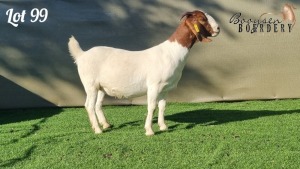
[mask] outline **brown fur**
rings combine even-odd
[[[199,11],[194,11],[192,12],[188,12],[184,14],[183,15],[181,19],[185,18],[184,19],[173,34],[170,36],[169,40],[172,42],[176,40],[179,43],[183,46],[188,48],[190,49],[194,44],[197,40],[201,42],[208,42],[212,41],[206,37],[210,36],[213,32],[213,30],[211,26],[208,22],[207,18],[203,12]],[[195,29],[194,25],[195,23],[198,27],[200,31],[198,33]]]

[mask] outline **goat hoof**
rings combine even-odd
[[[164,131],[168,130],[168,127],[165,125],[161,125],[160,127],[160,131]]]
[[[100,128],[98,129],[93,130],[95,131],[95,134],[101,134],[102,132],[102,130]]]
[[[153,136],[154,134],[154,132],[152,131],[146,131],[145,135],[146,133],[146,136]]]
[[[106,123],[104,124],[103,125],[103,129],[107,129],[111,127],[111,125],[107,123]]]

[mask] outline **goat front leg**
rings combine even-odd
[[[102,133],[102,131],[99,126],[96,115],[95,108],[97,97],[97,90],[93,89],[89,90],[87,90],[87,97],[85,105],[86,110],[87,110],[90,121],[92,128],[96,134],[98,134]]]
[[[146,120],[145,124],[145,128],[146,132],[145,134],[148,136],[150,136],[154,135],[153,129],[152,128],[152,124],[153,114],[155,110],[156,106],[157,99],[158,93],[158,91],[156,87],[152,87],[154,88],[149,88],[147,92],[147,98],[148,108],[147,106],[148,111]]]
[[[165,125],[164,114],[166,104],[166,100],[164,99],[164,95],[163,97],[160,97],[158,104],[159,109],[158,118],[158,124],[160,128],[160,131],[166,131],[168,128],[166,124]]]

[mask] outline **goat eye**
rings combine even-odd
[[[199,21],[202,22],[206,22],[208,20],[204,18],[200,18]]]
[[[207,18],[205,17],[199,17],[199,21],[207,21]]]

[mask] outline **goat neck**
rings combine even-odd
[[[171,42],[175,42],[176,41],[184,47],[188,48],[188,49],[192,48],[192,47],[197,40],[197,38],[196,36],[185,23],[186,22],[181,22],[181,23],[177,28],[175,32],[170,36],[168,40]]]

